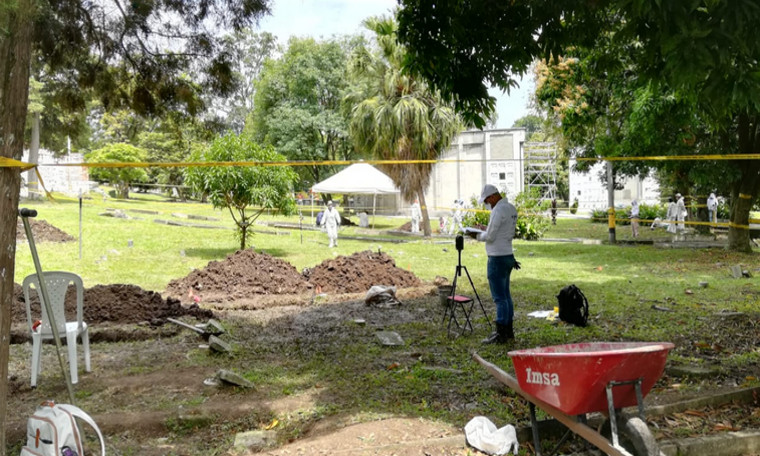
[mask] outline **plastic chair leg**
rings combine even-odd
[[[85,362],[85,372],[91,372],[91,360],[90,355],[89,336],[89,332],[86,328],[81,335],[84,354]]]
[[[67,332],[67,344],[70,369],[70,375],[72,384],[78,383],[77,355],[77,346],[76,342],[77,336],[76,330],[72,332]]]
[[[34,388],[36,387],[38,375],[40,371],[41,365],[41,338],[36,335],[32,335],[33,343],[32,351],[31,368],[31,387]]]

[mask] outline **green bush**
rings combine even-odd
[[[572,214],[576,214],[578,209],[579,203],[578,199],[576,197],[571,207],[570,208],[570,213]]]
[[[640,204],[639,209],[639,220],[654,220],[657,216],[664,220],[666,212],[666,208],[659,205]],[[616,222],[617,225],[629,225],[630,221],[631,205],[623,208],[616,208],[615,212]],[[594,223],[607,223],[608,219],[607,208],[597,208],[592,211],[591,222]]]
[[[518,195],[513,203],[516,207],[518,212],[518,218],[515,231],[515,238],[530,240],[536,240],[541,238],[550,225],[550,219],[544,215],[550,205],[550,201],[543,201],[537,198],[538,189],[533,189],[535,193],[529,194],[523,192]],[[478,204],[477,199],[473,198],[471,201],[471,205],[475,210],[468,211],[463,219],[463,226],[468,227],[478,225],[487,225],[489,220],[490,214],[483,205]]]

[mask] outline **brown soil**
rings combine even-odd
[[[278,295],[300,295],[306,293],[358,293],[365,292],[373,285],[395,286],[399,288],[418,286],[421,281],[412,273],[396,267],[394,260],[384,252],[378,253],[370,251],[358,252],[350,256],[340,256],[325,261],[311,269],[306,269],[301,274],[289,263],[266,254],[256,253],[251,248],[229,255],[224,261],[212,261],[205,268],[194,271],[184,278],[169,283],[165,294],[186,303],[198,302],[223,304],[238,300],[250,300],[255,296]]]
[[[195,270],[184,278],[171,281],[167,287],[165,294],[186,303],[198,302],[213,303],[222,303],[238,299],[249,298],[253,295],[297,294],[309,291],[310,285],[294,266],[284,261],[262,253],[256,253],[252,248],[230,254],[225,260],[210,262],[205,268]]]
[[[76,238],[55,227],[44,220],[40,220],[31,218],[29,220],[32,232],[35,242],[67,242],[74,241]],[[17,241],[26,241],[26,234],[24,226],[20,218],[17,220],[17,232],[16,237]]]
[[[394,260],[384,252],[378,253],[367,250],[355,253],[348,257],[341,256],[323,262],[311,270],[304,271],[304,274],[313,285],[320,288],[322,292],[345,293],[358,293],[365,292],[374,285],[395,286],[399,288],[419,286],[421,282],[413,273],[396,267]]]
[[[155,326],[165,323],[166,318],[185,316],[190,316],[201,320],[213,318],[213,311],[199,308],[197,304],[189,306],[182,306],[179,300],[171,298],[163,299],[160,294],[152,291],[147,291],[135,285],[114,284],[112,285],[99,285],[85,289],[83,299],[83,319],[89,324],[113,323],[118,324],[126,324],[147,322]],[[14,306],[12,310],[12,323],[27,323],[27,318],[22,287],[14,283]],[[67,319],[76,319],[76,292],[73,286],[67,291],[66,302],[66,309]],[[32,320],[40,319],[40,304],[35,292],[32,292],[31,304]]]

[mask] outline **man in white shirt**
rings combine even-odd
[[[514,338],[513,320],[514,316],[514,306],[510,291],[510,278],[512,270],[520,267],[513,254],[512,243],[515,233],[517,218],[517,212],[515,206],[509,203],[506,197],[502,197],[497,188],[489,183],[483,188],[479,202],[486,203],[486,207],[491,209],[490,220],[484,232],[467,234],[485,243],[486,252],[488,256],[487,273],[491,295],[496,307],[496,331],[482,342],[487,344],[498,343],[505,343]]]
[[[631,211],[630,215],[632,232],[632,237],[635,238],[638,236],[639,218],[639,213],[640,213],[638,201],[634,199],[631,204]]]

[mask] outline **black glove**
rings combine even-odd
[[[516,270],[520,270],[521,269],[521,265],[519,261],[515,261],[514,269]]]

